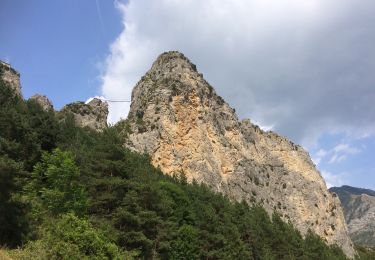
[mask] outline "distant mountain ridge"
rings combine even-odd
[[[366,194],[370,196],[374,196],[375,198],[375,191],[370,189],[359,188],[346,185],[344,185],[340,187],[333,187],[329,189],[331,192],[335,192],[336,193],[341,191],[345,191],[350,193],[354,195],[359,195]]]
[[[340,187],[334,187],[330,188],[330,191],[335,193],[339,196],[344,213],[350,235],[353,241],[358,244],[363,246],[367,246],[374,247],[375,245],[375,191],[368,189],[359,188],[348,186],[344,186]]]

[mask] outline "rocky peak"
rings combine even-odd
[[[3,81],[7,82],[14,91],[15,94],[22,98],[22,93],[20,81],[20,74],[15,69],[11,67],[11,65],[5,62],[1,61],[0,62],[0,77],[1,77]]]
[[[181,53],[177,51],[171,51],[163,53],[159,56],[153,64],[151,68],[150,73],[154,75],[155,77],[160,76],[162,76],[168,74],[180,74],[185,72],[189,72],[191,73],[196,72],[197,74],[196,66],[190,62],[191,61],[187,58]]]
[[[249,204],[260,203],[271,214],[275,209],[286,221],[290,221],[304,235],[310,228],[329,243],[339,245],[349,257],[353,257],[354,249],[348,234],[339,200],[328,191],[323,179],[310,158],[307,152],[287,139],[273,132],[265,132],[248,120],[239,121],[233,109],[223,100],[183,54],[176,52],[168,52],[159,56],[150,69],[135,86],[132,93],[132,101],[128,119],[131,131],[126,145],[139,152],[145,152],[150,155],[153,165],[160,168],[165,174],[185,173],[188,180],[205,183],[215,191],[220,192],[237,201],[246,200]]]
[[[227,110],[234,111],[221,97],[217,95],[215,91],[197,70],[195,65],[188,60],[183,54],[176,51],[170,51],[160,55],[153,64],[150,70],[143,76],[141,80],[133,90],[131,107],[128,118],[132,118],[139,121],[143,118],[144,110],[151,107],[158,113],[167,113],[172,112],[168,109],[163,111],[159,110],[165,108],[164,105],[169,104],[177,97],[183,97],[182,102],[190,102],[191,95],[195,96],[202,102],[213,104],[224,105]]]
[[[29,98],[29,100],[32,100],[39,104],[45,111],[51,111],[53,110],[53,106],[51,101],[49,100],[47,96],[43,95],[41,95],[37,94]]]
[[[67,105],[63,107],[59,114],[61,118],[65,118],[68,114],[72,114],[74,118],[77,125],[81,127],[87,127],[94,130],[101,131],[107,127],[108,105],[106,102],[96,98],[95,98],[86,104],[83,102],[75,102]]]

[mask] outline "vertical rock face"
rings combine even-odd
[[[1,77],[3,81],[7,82],[13,90],[15,94],[22,98],[22,94],[20,80],[20,74],[7,63],[0,61],[0,77]]]
[[[150,69],[137,84],[133,91],[131,107],[128,118],[131,128],[131,132],[127,145],[140,152],[150,153],[153,164],[167,174],[184,172],[189,180],[195,180],[206,184],[216,191],[224,193],[234,200],[245,200],[250,203],[261,203],[269,213],[277,210],[285,220],[290,221],[304,234],[310,229],[319,235],[329,243],[339,245],[349,257],[353,257],[354,252],[352,243],[348,235],[342,210],[338,198],[327,190],[324,180],[316,169],[307,152],[287,139],[272,132],[265,132],[248,120],[239,121],[233,109],[221,98],[183,54],[176,52],[168,52],[159,56]]]
[[[101,131],[107,127],[108,104],[100,99],[94,98],[90,102],[86,104],[83,102],[77,102],[69,104],[63,107],[59,113],[60,117],[64,118],[68,114],[72,114],[77,125],[81,127],[87,127],[97,131]]]
[[[343,206],[344,213],[346,221],[349,231],[351,237],[354,242],[360,245],[374,247],[375,245],[375,191],[347,186],[340,187],[334,187],[329,190],[334,192],[338,195]]]
[[[51,102],[46,95],[41,95],[37,94],[29,98],[29,100],[32,100],[39,104],[45,111],[53,110],[53,106]]]

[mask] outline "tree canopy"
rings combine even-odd
[[[0,80],[0,181],[0,246],[12,249],[8,253],[15,258],[26,259],[230,259],[346,259],[341,249],[326,244],[317,236],[310,232],[304,237],[290,224],[284,222],[276,212],[271,218],[260,205],[250,206],[243,202],[233,202],[222,195],[213,192],[206,186],[195,182],[188,184],[182,172],[177,176],[166,176],[151,164],[148,155],[135,153],[124,147],[124,128],[115,125],[100,133],[76,127],[73,119],[68,117],[60,122],[51,111],[46,112],[36,103],[21,100],[13,95],[6,84]]]

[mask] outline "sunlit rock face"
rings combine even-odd
[[[8,83],[10,87],[11,87],[15,94],[22,98],[22,93],[20,81],[20,74],[15,69],[11,67],[11,65],[2,61],[0,61],[0,76],[4,82]]]
[[[47,96],[38,94],[36,94],[29,98],[29,100],[31,100],[39,104],[43,109],[43,110],[48,111],[53,110],[53,106],[51,101],[49,100]]]
[[[131,107],[128,118],[131,130],[126,145],[139,152],[144,152],[150,155],[154,166],[159,167],[166,174],[184,173],[189,181],[195,180],[206,184],[215,191],[224,193],[231,199],[239,201],[244,200],[250,203],[261,203],[270,214],[275,210],[287,221],[291,221],[304,235],[310,228],[329,243],[339,245],[349,257],[353,257],[354,249],[348,234],[339,199],[329,192],[322,177],[311,160],[307,152],[287,139],[273,132],[265,132],[248,120],[239,121],[234,111],[215,91],[185,56],[178,52],[167,52],[159,56],[150,69],[137,84],[133,90]]]
[[[108,106],[106,102],[96,98],[93,98],[90,102],[86,104],[83,102],[76,102],[66,105],[62,109],[59,113],[59,117],[63,119],[67,117],[69,114],[73,115],[76,124],[80,127],[87,127],[94,130],[98,131],[102,131],[103,129],[107,128]]]

